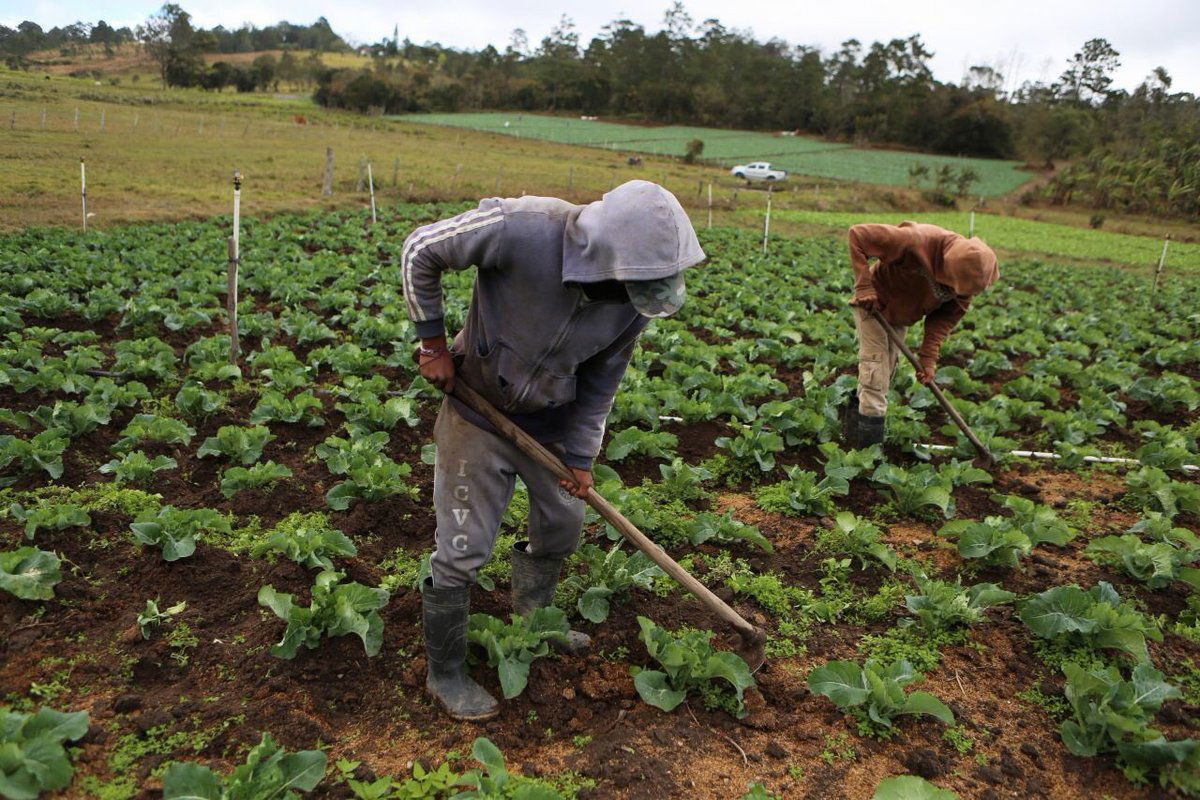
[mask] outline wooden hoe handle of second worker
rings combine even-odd
[[[754,659],[759,662],[749,664],[753,670],[761,665],[761,653],[766,636],[764,631],[748,622],[675,561],[657,544],[648,538],[610,503],[591,488],[585,500],[608,522],[675,580],[698,598],[724,621],[736,630],[745,645],[755,651]],[[451,394],[482,416],[520,449],[560,478],[574,483],[575,479],[569,468],[557,457],[501,413],[462,380],[461,374],[456,380]]]
[[[947,413],[964,433],[972,444],[990,467],[995,465],[994,457],[977,436],[953,405],[935,381],[928,384],[936,398]],[[879,312],[872,310],[871,313],[881,325],[888,336],[918,371],[922,368],[918,359],[908,346],[905,341]]]

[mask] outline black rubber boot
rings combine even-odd
[[[512,576],[511,580],[513,607],[515,612],[523,616],[536,609],[553,605],[554,595],[565,559],[535,557],[526,552],[528,542],[519,541],[514,544],[512,552]],[[570,630],[565,641],[552,639],[551,646],[560,652],[572,655],[581,655],[587,652],[591,645],[591,638],[582,632]]]
[[[857,443],[856,448],[860,449],[883,443],[885,438],[885,417],[864,415],[860,413],[855,408],[854,412],[857,417]]]
[[[844,446],[847,450],[858,449],[858,421],[859,415],[857,394],[847,398],[843,407],[841,416],[843,428],[842,437]]]
[[[423,622],[428,664],[426,690],[443,705],[449,717],[460,720],[485,720],[496,716],[500,710],[496,700],[466,673],[465,666],[470,595],[470,587],[446,588],[435,588],[427,577],[421,588],[423,604]]]
[[[856,393],[847,399],[846,403],[842,410],[843,434],[843,439],[846,449],[863,449],[876,444],[882,444],[885,437],[885,417],[864,415],[860,413],[858,397]]]

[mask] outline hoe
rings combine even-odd
[[[737,633],[741,641],[739,653],[753,672],[761,667],[765,660],[766,631],[751,624],[675,561],[658,545],[651,540],[594,489],[590,489],[585,501],[636,547],[643,552],[669,575],[694,595]],[[525,453],[560,478],[574,483],[573,474],[561,460],[512,422],[459,377],[455,382],[451,394],[483,417]]]

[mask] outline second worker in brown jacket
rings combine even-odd
[[[849,228],[849,247],[854,276],[854,295],[852,301],[859,341],[859,383],[857,408],[852,401],[846,415],[846,438],[848,447],[865,447],[884,440],[888,387],[901,355],[871,312],[876,310],[904,337],[908,327],[924,318],[924,337],[918,353],[921,366],[917,377],[924,383],[932,383],[942,342],[968,311],[972,298],[1000,277],[995,253],[984,243],[930,224],[904,222],[898,226],[883,224],[858,224]]]

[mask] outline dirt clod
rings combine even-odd
[[[913,773],[927,779],[933,779],[943,774],[945,770],[941,759],[931,748],[919,747],[908,751],[905,755],[903,763]]]
[[[788,750],[783,747],[775,740],[771,740],[768,744],[765,750],[766,754],[776,759],[782,760],[788,758],[790,754],[789,754]]]

